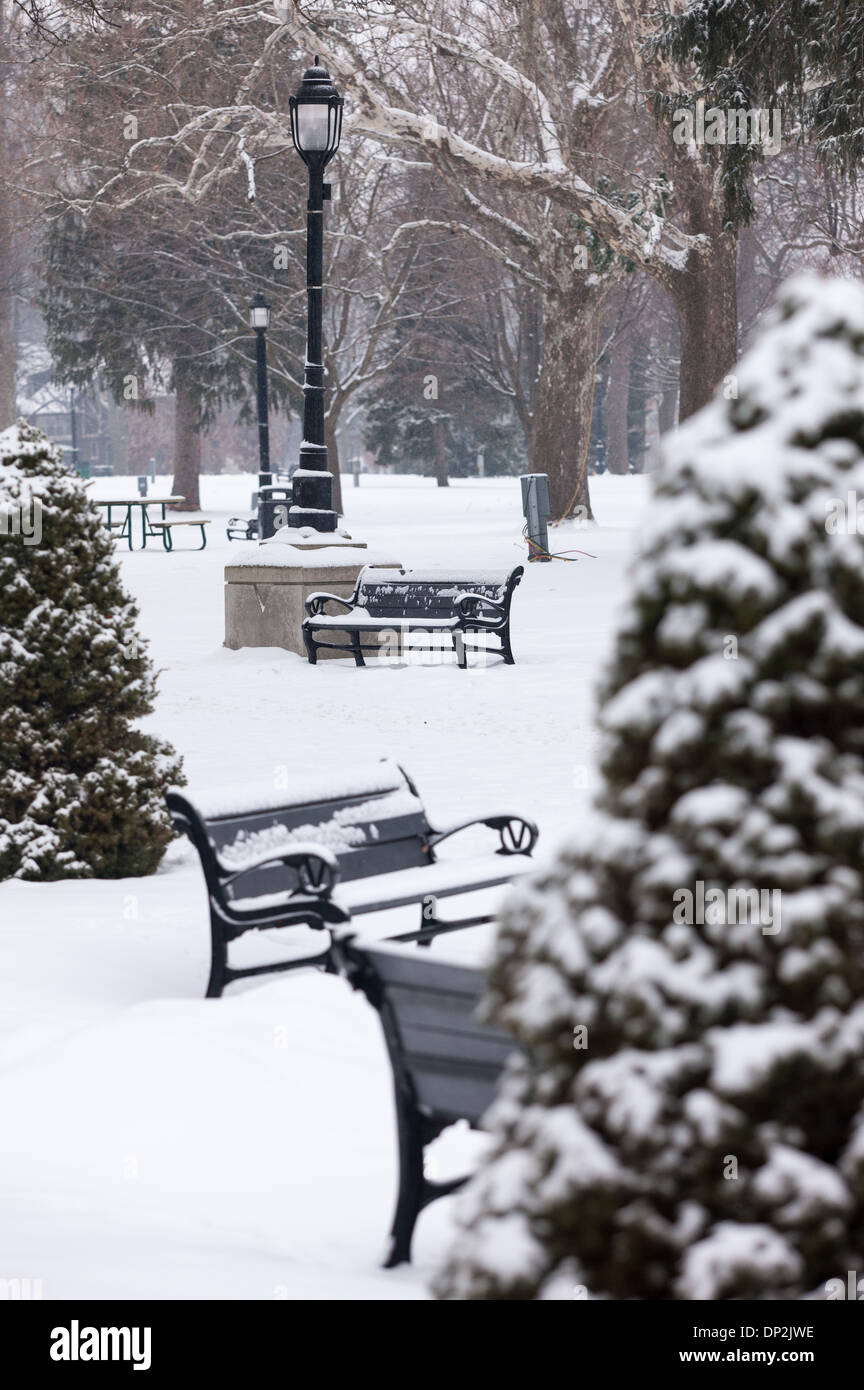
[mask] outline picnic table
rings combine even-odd
[[[164,545],[165,508],[169,505],[184,502],[185,498],[181,496],[158,497],[138,495],[133,498],[107,499],[94,499],[97,505],[107,509],[107,524],[112,533],[117,532],[117,539],[126,539],[130,550],[136,549],[133,543],[133,517],[135,508],[140,509],[141,519],[141,549],[146,548],[148,537],[158,536]],[[152,521],[147,512],[150,506],[161,508],[160,524]],[[114,508],[125,509],[125,515],[122,523],[112,521],[112,512]]]

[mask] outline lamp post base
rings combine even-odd
[[[288,525],[292,527],[313,527],[316,531],[331,532],[337,530],[338,516],[333,507],[333,479],[326,467],[326,448],[304,444],[300,452],[300,465],[292,476],[293,502],[288,514]],[[307,466],[312,460],[317,466]],[[323,452],[323,461],[319,458]]]
[[[333,509],[328,510],[295,506],[289,510],[288,519],[288,525],[293,528],[310,527],[319,532],[332,533],[337,530],[338,520],[337,514]]]

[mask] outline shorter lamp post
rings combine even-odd
[[[270,466],[266,333],[270,323],[270,305],[260,291],[254,295],[249,307],[250,326],[256,332],[256,373],[259,456],[258,500],[259,534],[260,539],[272,536],[275,530],[272,505],[270,506],[270,494],[266,491],[272,484],[272,474]]]
[[[335,531],[338,522],[333,506],[333,483],[328,468],[324,423],[324,369],[322,353],[323,267],[323,203],[330,198],[331,188],[323,179],[324,169],[338,149],[341,134],[343,100],[316,56],[314,65],[305,71],[296,93],[289,100],[293,144],[309,170],[306,263],[307,307],[307,344],[304,383],[304,429],[299,461],[299,476],[295,475],[293,486],[294,511],[289,515],[289,525],[310,525],[321,531]]]

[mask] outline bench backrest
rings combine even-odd
[[[352,880],[392,871],[426,865],[434,858],[428,843],[430,828],[420,797],[404,771],[392,762],[383,762],[363,778],[340,785],[338,778],[295,784],[295,788],[262,804],[260,798],[243,803],[238,795],[223,804],[218,797],[205,797],[194,805],[182,793],[172,790],[168,795],[169,808],[197,844],[208,879],[220,879],[269,854],[289,851],[293,845],[321,844],[339,859],[341,880]],[[296,871],[279,866],[251,872],[226,896],[247,899],[296,888]]]
[[[469,592],[508,605],[511,593],[522,572],[520,566],[518,572],[495,572],[466,569],[451,572],[407,569],[391,570],[367,568],[360,574],[354,600],[374,617],[391,618],[405,617],[448,618],[455,616],[454,602],[458,595]]]
[[[401,953],[348,946],[348,954],[365,980],[354,979],[380,1011],[395,1068],[404,1068],[420,1109],[449,1120],[464,1118],[475,1124],[494,1101],[500,1076],[508,1057],[518,1049],[512,1036],[477,1021],[476,1013],[485,978],[479,970],[437,962],[417,953]]]

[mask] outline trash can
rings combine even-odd
[[[294,500],[292,485],[272,484],[259,487],[258,494],[258,539],[268,539],[274,535],[276,531],[289,524],[289,513]]]
[[[551,499],[548,475],[540,473],[520,476],[523,512],[526,522],[526,531],[529,547],[529,561],[548,561],[552,558],[548,551],[548,521],[551,514]]]

